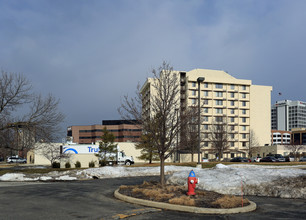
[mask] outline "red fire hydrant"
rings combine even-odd
[[[189,172],[188,181],[188,190],[187,195],[195,195],[195,188],[197,183],[199,183],[199,179],[197,179],[193,170],[191,170],[190,174]]]

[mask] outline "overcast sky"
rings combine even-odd
[[[278,100],[285,99],[306,101],[306,55],[306,0],[300,0],[189,0],[96,0],[0,0],[0,67],[3,71],[22,73],[28,77],[36,91],[45,95],[49,93],[60,99],[60,109],[67,117],[63,126],[101,124],[102,120],[121,119],[117,112],[121,98],[126,94],[133,95],[138,82],[143,83],[150,74],[151,67],[157,67],[166,59],[175,69],[189,71],[196,68],[224,70],[236,78],[252,80],[252,84],[273,86],[272,103]]]

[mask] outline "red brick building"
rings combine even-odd
[[[95,143],[101,141],[101,137],[103,134],[103,129],[105,128],[115,136],[115,142],[139,142],[142,130],[140,125],[135,123],[137,121],[119,120],[103,120],[101,125],[95,125],[75,126],[71,126],[67,128],[67,139],[71,139],[73,143],[84,144],[88,144]]]

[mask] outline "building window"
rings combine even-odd
[[[206,140],[204,143],[205,148],[206,147],[208,147],[208,142]]]
[[[246,139],[246,134],[242,134],[242,139]]]
[[[230,101],[230,105],[233,106],[235,105],[235,101]]]
[[[245,115],[246,114],[246,110],[244,109],[242,109],[242,114]]]
[[[234,92],[230,92],[230,97],[233,98],[235,97],[235,93]]]
[[[196,99],[191,99],[192,103],[192,104],[196,104]]]
[[[246,118],[244,116],[242,119],[242,123],[246,123]]]
[[[218,105],[223,105],[223,100],[215,100],[215,104]]]
[[[208,130],[208,125],[206,123],[204,126],[204,130]]]
[[[223,117],[219,116],[216,116],[215,119],[216,122],[222,122],[223,121]]]
[[[235,118],[234,117],[230,117],[230,122],[235,122]]]
[[[192,82],[192,87],[196,87],[196,82]]]
[[[216,109],[216,114],[222,114],[223,113],[223,109],[221,108],[216,108],[215,111]]]
[[[209,101],[208,103],[208,99],[204,99],[203,103],[206,105],[208,105]]]
[[[231,84],[230,88],[233,90],[235,89],[235,85]]]
[[[230,134],[230,138],[233,139],[234,139],[235,134],[234,136],[234,134]]]
[[[204,91],[204,96],[207,96],[205,97],[209,96],[209,92],[208,91]]]
[[[215,88],[220,89],[224,88],[223,87],[223,84],[217,83],[219,84],[215,84]]]
[[[242,93],[242,98],[246,98],[246,93]]]
[[[230,113],[233,114],[235,114],[235,109],[230,109]]]
[[[242,146],[245,147],[246,147],[246,142],[242,142]]]
[[[215,96],[218,97],[223,97],[223,92],[215,92]]]
[[[208,88],[208,83],[204,83],[204,88]]]
[[[208,108],[203,108],[204,113],[208,113]]]
[[[242,126],[242,131],[246,131],[246,126]]]
[[[204,116],[203,119],[206,123],[208,120],[208,116]]]
[[[231,131],[234,131],[235,130],[235,126],[231,125],[230,128]]]
[[[242,101],[242,106],[246,106],[246,101]]]
[[[192,95],[195,96],[196,94],[196,90],[192,90]]]
[[[230,142],[230,146],[233,147],[234,147],[234,142]]]
[[[242,85],[242,90],[246,90],[246,85]]]

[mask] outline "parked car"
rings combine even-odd
[[[299,161],[302,162],[306,162],[306,156],[302,156],[304,157],[301,157]]]
[[[276,159],[280,162],[285,162],[286,161],[284,157],[281,155],[279,156],[275,156]]]
[[[202,158],[202,162],[209,162],[209,159],[207,158]]]
[[[266,156],[271,156],[275,158],[276,160],[276,162],[285,162],[286,161],[285,157],[284,157],[280,154],[269,154]]]
[[[276,162],[277,161],[275,157],[269,156],[263,158],[259,161],[262,162]]]
[[[250,162],[251,160],[245,157],[235,157],[231,159],[230,162]]]
[[[292,156],[285,156],[285,161],[288,162],[293,162],[294,161],[294,157]]]
[[[220,161],[225,162],[230,162],[231,159],[229,158],[224,158]]]
[[[7,160],[8,163],[27,163],[27,160],[23,158],[15,157],[9,157]]]
[[[251,162],[260,162],[261,157],[259,156],[257,157],[253,157],[251,158]]]

